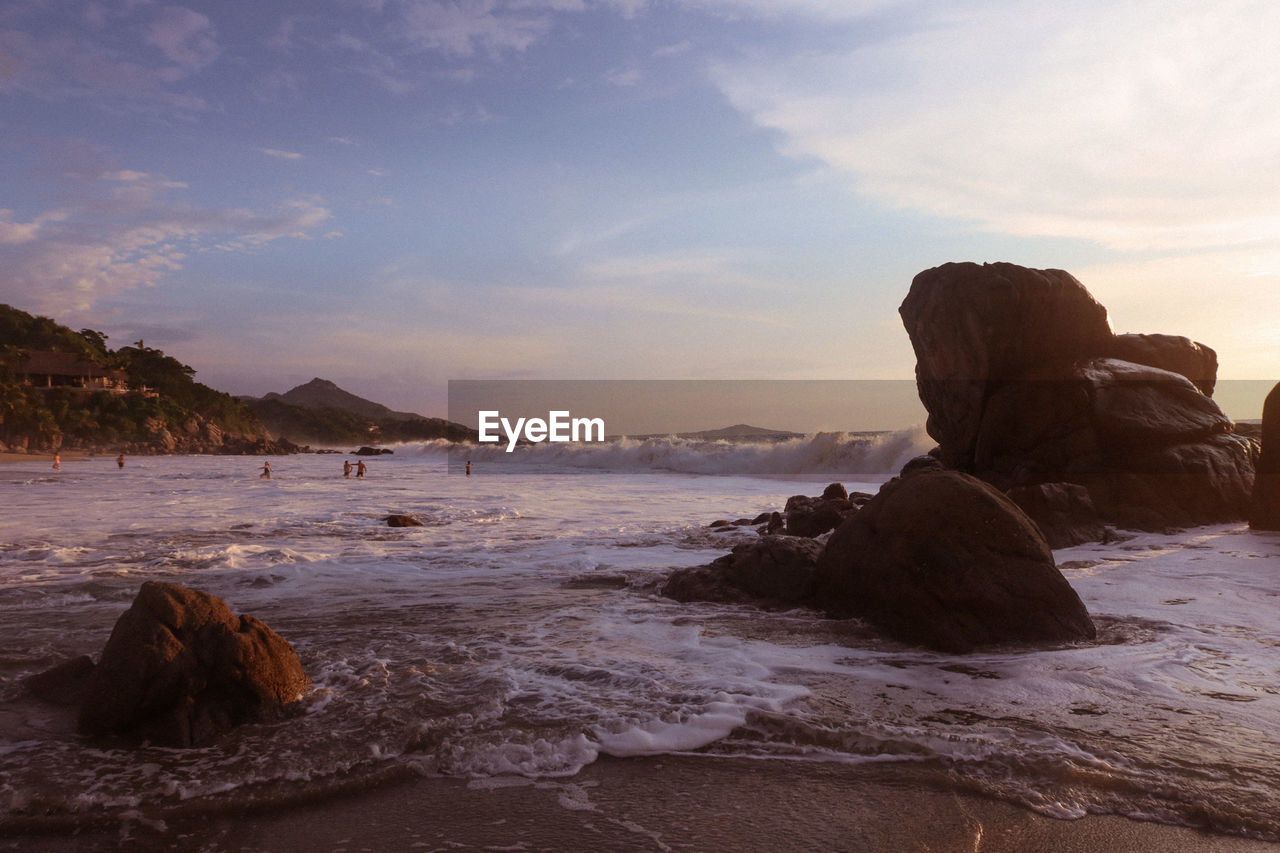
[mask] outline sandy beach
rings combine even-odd
[[[237,851],[402,851],[487,850],[552,851],[898,851],[1024,853],[1028,851],[1134,853],[1274,851],[1275,844],[1111,816],[1059,820],[989,798],[943,790],[898,769],[689,756],[602,760],[569,779],[536,781],[516,778],[469,781],[418,778],[389,783],[370,791],[288,807],[272,807],[233,814],[181,816],[149,812],[130,825],[83,831],[76,835],[10,835],[0,842],[0,849],[51,852],[119,849]]]

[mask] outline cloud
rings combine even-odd
[[[299,153],[271,148],[261,147],[257,149],[259,152],[274,158],[290,160],[294,160],[301,159],[303,155]]]
[[[1031,5],[1004,0],[963,5],[938,5],[931,20],[912,33],[842,52],[808,53],[770,62],[722,63],[713,76],[732,103],[762,126],[778,132],[782,150],[797,157],[816,158],[851,176],[859,190],[887,204],[970,221],[997,232],[1086,239],[1125,252],[1252,244],[1280,237],[1280,62],[1270,35],[1280,30],[1280,5],[1232,0],[1208,6],[1187,0]],[[786,6],[822,7],[817,1]]]
[[[403,11],[404,37],[423,48],[463,57],[471,56],[479,50],[495,54],[507,50],[523,51],[548,31],[550,24],[542,4],[500,4],[494,0],[417,0],[406,5]]]
[[[201,97],[173,88],[191,74],[211,63],[219,53],[213,28],[207,17],[180,7],[127,6],[81,17],[82,28],[54,16],[56,4],[34,4],[18,9],[9,19],[0,23],[0,94],[23,93],[47,100],[92,99],[107,105],[146,108],[164,107],[190,111],[203,110],[207,105]],[[103,24],[105,14],[118,19],[116,29],[139,41],[107,42]],[[146,46],[158,48],[165,61],[156,64]]]
[[[6,209],[0,209],[0,245],[17,245],[34,241],[38,238],[43,227],[49,222],[59,222],[65,219],[67,215],[65,211],[57,210],[47,212],[26,223],[13,221],[14,211]]]
[[[147,43],[160,49],[163,54],[181,69],[188,72],[202,68],[214,61],[220,52],[216,39],[216,33],[212,24],[206,16],[183,7],[167,6],[162,9],[159,18],[152,22],[145,39]]]
[[[256,211],[240,208],[202,209],[168,199],[168,192],[185,184],[147,173],[119,169],[79,186],[79,197],[64,207],[42,213],[29,222],[16,222],[11,211],[0,211],[0,243],[6,275],[0,281],[0,299],[55,315],[72,311],[86,311],[105,297],[160,284],[168,274],[181,270],[189,254],[215,247],[231,251],[252,251],[280,238],[308,238],[313,230],[332,217],[328,208],[317,198],[289,199],[272,211]]]

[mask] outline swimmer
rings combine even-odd
[[[123,469],[125,464],[125,458],[124,454],[120,454],[117,458],[116,461],[119,469]]]
[[[345,460],[343,467],[343,476],[349,478],[351,474],[352,470],[352,466],[349,460]]]
[[[270,479],[272,475],[272,469],[269,461],[264,461],[262,472],[259,477],[262,479]]]
[[[356,474],[357,478],[364,478],[367,468],[367,467],[364,461],[360,460],[357,464]]]
[[[465,472],[467,476],[471,476],[471,461],[467,459],[466,463]]]
[[[60,470],[60,454],[54,453],[52,467],[55,470]]]

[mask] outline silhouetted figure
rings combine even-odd
[[[259,477],[262,479],[270,479],[272,475],[272,469],[269,461],[264,461],[262,472]]]
[[[471,461],[467,459],[466,463],[465,472],[467,476],[471,476]]]
[[[116,461],[119,469],[123,469],[125,465],[125,458],[124,454],[120,454],[117,458]]]
[[[53,459],[52,468],[55,470],[60,470],[60,455],[55,452]]]
[[[357,478],[363,478],[365,475],[367,467],[364,461],[362,460],[357,462],[356,473]]]
[[[349,478],[351,474],[353,467],[349,461],[350,460],[345,460],[343,466],[343,477]]]

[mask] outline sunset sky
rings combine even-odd
[[[915,273],[951,260],[1000,261],[1072,271],[1109,310],[1115,331],[1184,334],[1217,349],[1224,379],[1277,379],[1280,367],[1280,3],[1072,0],[294,0],[167,3],[148,0],[7,0],[0,11],[0,302],[106,333],[115,348],[142,339],[198,369],[197,380],[237,395],[282,391],[317,376],[394,408],[443,416],[449,379],[909,379],[915,361],[896,311]]]

